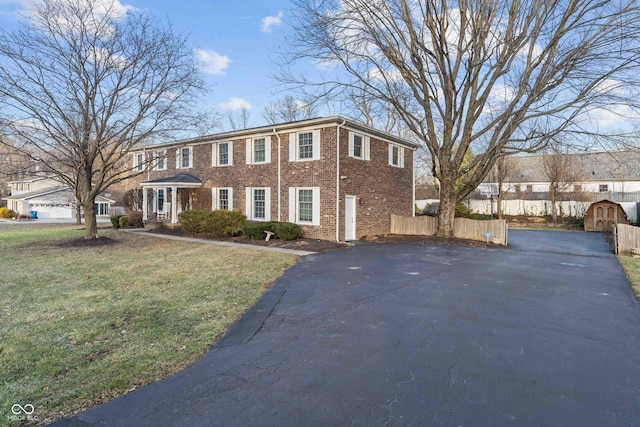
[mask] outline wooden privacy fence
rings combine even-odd
[[[632,254],[632,250],[633,248],[635,253],[640,247],[640,227],[636,227],[628,224],[617,224],[614,229],[616,253],[625,255]]]
[[[460,238],[481,241],[489,241],[493,243],[506,246],[508,241],[508,226],[506,220],[475,220],[463,218],[455,218],[454,227],[454,236]],[[435,217],[426,216],[406,217],[391,215],[391,233],[401,235],[424,235],[428,236],[435,235],[438,227],[438,219]]]

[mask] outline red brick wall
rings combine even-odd
[[[345,181],[340,181],[340,240],[344,240],[344,205],[345,195],[356,196],[356,238],[371,235],[388,234],[390,230],[390,222],[391,214],[409,216],[413,215],[413,151],[404,147],[404,168],[400,168],[389,165],[389,143],[370,137],[370,160],[362,160],[349,157],[348,148],[349,140],[348,130],[342,130],[340,144],[341,159],[340,164],[340,175],[347,177]]]
[[[167,148],[167,169],[163,171],[150,171],[138,177],[126,181],[112,191],[112,197],[116,199],[128,189],[139,187],[141,182],[184,173],[192,174],[202,180],[204,186],[199,190],[179,190],[184,193],[190,191],[192,195],[194,208],[211,208],[211,187],[233,187],[233,208],[246,213],[246,187],[271,187],[271,220],[278,220],[278,153],[280,149],[281,169],[280,194],[280,220],[289,221],[289,187],[320,187],[320,226],[302,226],[305,237],[332,240],[336,240],[336,153],[337,125],[321,128],[321,141],[320,160],[289,162],[289,133],[271,135],[271,163],[246,165],[246,138],[233,140],[233,166],[212,167],[212,142],[193,145],[193,169],[176,169],[175,148]],[[339,216],[338,240],[344,240],[344,195],[357,196],[356,215],[356,238],[390,232],[390,214],[413,215],[413,151],[405,147],[404,169],[388,165],[388,143],[372,137],[370,141],[370,160],[366,161],[348,157],[349,131],[343,128],[340,132],[340,176],[347,176],[346,181],[340,180]],[[256,134],[251,137],[265,136]]]

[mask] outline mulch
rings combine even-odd
[[[262,240],[251,240],[241,236],[225,238],[212,238],[207,234],[187,235],[179,228],[150,229],[151,233],[163,234],[186,237],[190,237],[213,240],[225,241],[243,244],[275,247],[316,252],[324,252],[344,249],[352,246],[348,244],[315,239],[304,238],[291,241],[285,241],[278,239],[272,239],[268,241]],[[482,248],[503,248],[503,246],[480,241],[475,241],[451,237],[426,236],[404,235],[380,235],[378,236],[369,236],[361,239],[361,241],[376,243],[422,243],[467,246]]]
[[[108,237],[103,237],[101,236],[95,239],[88,239],[80,238],[64,240],[56,242],[55,245],[57,247],[80,248],[85,247],[97,247],[111,245],[119,243],[119,241]]]
[[[364,238],[361,240],[378,243],[421,243],[436,244],[456,246],[468,246],[482,248],[505,248],[504,246],[481,241],[470,240],[453,237],[427,236],[419,235],[380,235],[378,236],[372,236]]]
[[[161,229],[153,229],[148,231],[152,233],[195,238],[230,242],[249,245],[274,247],[313,252],[325,252],[344,249],[351,246],[347,244],[315,239],[303,238],[291,241],[286,241],[278,239],[272,239],[268,241],[262,240],[250,240],[243,236],[239,236],[224,238],[214,238],[207,234],[201,234],[189,235],[185,234],[181,228],[165,228]]]

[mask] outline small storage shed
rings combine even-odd
[[[597,202],[592,203],[587,210],[584,216],[584,225],[585,231],[603,232],[604,231],[613,231],[614,224],[628,224],[627,218],[624,210],[620,204],[606,200],[602,200]]]

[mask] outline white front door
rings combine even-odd
[[[345,196],[345,241],[349,241],[356,240],[356,196]]]

